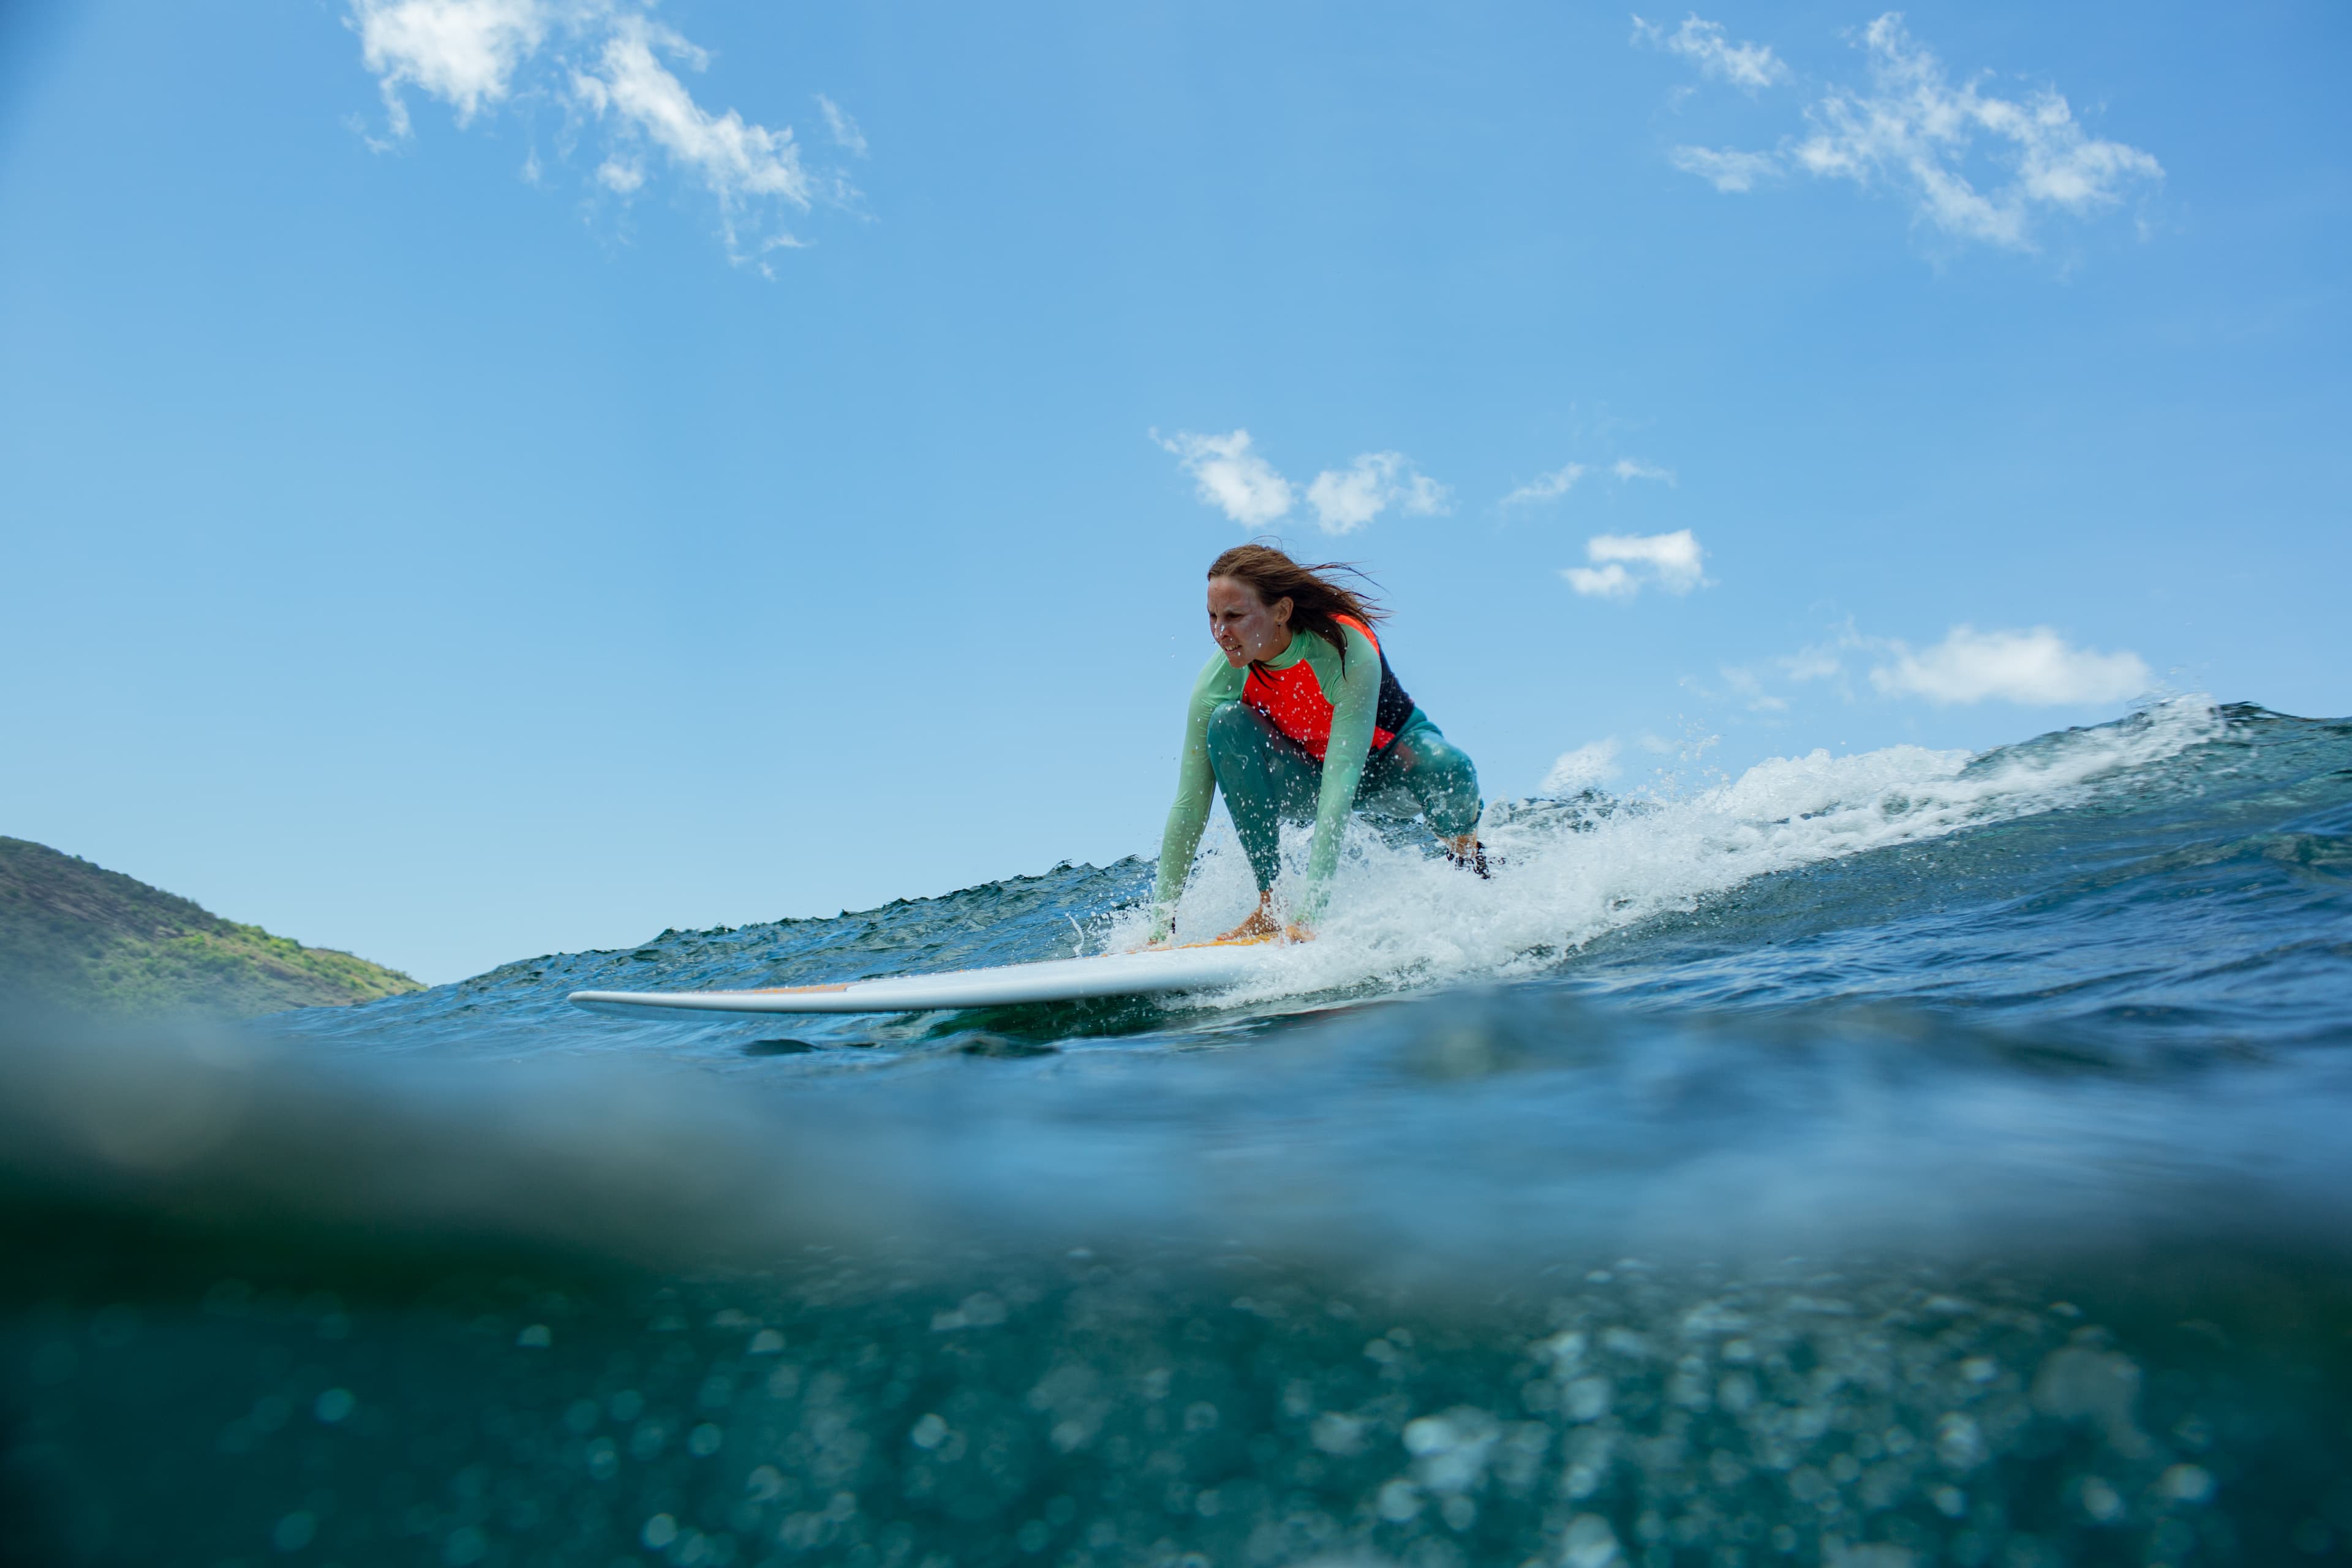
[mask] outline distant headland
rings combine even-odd
[[[220,1017],[244,1017],[303,1006],[347,1005],[423,989],[412,977],[342,952],[308,947],[262,929],[221,919],[192,901],[37,843],[0,835],[0,1003],[121,1016],[193,1012]]]

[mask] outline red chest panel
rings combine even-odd
[[[1326,758],[1334,712],[1333,705],[1324,692],[1311,665],[1303,658],[1284,669],[1269,669],[1257,664],[1250,667],[1242,693],[1244,702],[1262,713],[1282,734],[1298,744],[1319,763]],[[1394,732],[1375,723],[1371,750],[1379,752],[1394,739]],[[1378,652],[1378,644],[1366,626],[1349,617],[1339,617],[1343,624],[1363,634]]]

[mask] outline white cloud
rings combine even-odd
[[[1733,695],[1759,713],[1784,710],[1789,700],[1768,688],[1768,681],[1785,682],[1788,688],[1822,680],[1847,702],[1856,700],[1846,656],[1868,664],[1871,685],[1885,698],[1923,698],[1939,704],[1969,703],[1996,699],[2031,707],[2121,701],[2145,693],[2155,684],[2147,665],[2134,652],[2105,653],[2074,647],[2048,626],[1981,632],[1966,624],[1955,626],[1941,644],[1917,651],[1902,640],[1864,634],[1849,619],[1825,641],[1783,656],[1720,670]]]
[[[710,56],[676,31],[654,22],[631,0],[350,0],[348,22],[360,36],[363,65],[379,79],[393,138],[406,138],[413,129],[404,89],[413,88],[450,103],[460,126],[509,98],[551,100],[601,129],[603,146],[593,177],[600,186],[625,199],[647,184],[645,153],[656,151],[676,171],[715,198],[730,257],[740,262],[796,240],[772,220],[779,208],[808,211],[818,185],[804,167],[792,129],[749,122],[735,109],[714,114],[699,103],[671,66],[703,70]],[[864,152],[863,133],[828,99],[819,98],[836,139],[854,152]]]
[[[2140,657],[2131,652],[2103,653],[2074,647],[2049,626],[1979,633],[1966,624],[1955,626],[1942,643],[1916,654],[1898,640],[1886,643],[1892,661],[1871,669],[1871,682],[1882,694],[1919,696],[1939,704],[1969,703],[1994,699],[2033,707],[2120,701],[2142,694],[2153,685],[2153,675]]]
[[[1447,510],[1447,489],[1417,471],[1404,454],[1388,451],[1360,455],[1346,471],[1324,470],[1307,486],[1307,498],[1315,510],[1318,526],[1327,533],[1342,534],[1363,526],[1393,503],[1408,513],[1426,515],[1440,513]]]
[[[2035,219],[2052,210],[2084,217],[2119,204],[2128,187],[2162,181],[2164,172],[2155,156],[2133,146],[2088,135],[2055,89],[2042,88],[2011,100],[1988,89],[1984,75],[1953,86],[1937,57],[1906,32],[1900,13],[1887,12],[1868,26],[1861,38],[1868,58],[1868,87],[1832,89],[1805,110],[1811,134],[1768,153],[1679,146],[1669,155],[1675,166],[1733,193],[1749,190],[1769,175],[1792,169],[1870,188],[1882,184],[1908,193],[1917,220],[1956,238],[2032,251]],[[1969,171],[1980,145],[1990,170]]]
[[[1640,583],[1621,564],[1612,563],[1600,568],[1574,567],[1563,569],[1561,574],[1579,595],[1601,597],[1631,597],[1639,590]]]
[[[747,200],[774,196],[804,210],[810,205],[810,185],[789,126],[778,131],[746,122],[735,110],[715,117],[703,109],[659,58],[664,54],[698,70],[707,68],[709,56],[680,36],[635,16],[615,17],[595,66],[572,72],[572,86],[577,100],[601,119],[609,113],[623,134],[649,140],[677,165],[695,176],[719,199],[732,248],[734,214]]]
[[[1199,499],[1223,510],[1230,519],[1247,527],[1264,527],[1288,514],[1294,500],[1294,487],[1269,464],[1251,450],[1252,442],[1246,429],[1237,429],[1225,436],[1205,436],[1183,431],[1165,439],[1151,432],[1152,439],[1178,458],[1197,481]]]
[[[1252,449],[1252,439],[1244,428],[1223,436],[1180,432],[1168,438],[1152,430],[1150,439],[1175,456],[1195,478],[1200,499],[1246,527],[1263,527],[1287,516],[1298,496],[1298,488]],[[1319,528],[1327,533],[1343,534],[1362,527],[1393,505],[1410,514],[1431,515],[1448,510],[1450,497],[1446,487],[1421,473],[1402,452],[1383,451],[1359,455],[1346,470],[1322,470],[1304,489]]]
[[[862,157],[867,154],[868,145],[862,130],[852,118],[826,95],[819,93],[816,99],[835,142],[854,154]]]
[[[394,136],[408,136],[412,127],[401,89],[412,86],[450,102],[462,127],[486,106],[509,97],[517,68],[540,48],[548,29],[549,16],[541,0],[352,0],[349,22],[361,37],[363,65],[377,76]]]
[[[1705,76],[1753,90],[1790,79],[1791,72],[1769,46],[1753,43],[1731,44],[1722,24],[1702,20],[1692,13],[1672,32],[1635,16],[1633,40],[1664,49],[1693,62]]]
[[[1662,481],[1671,486],[1676,483],[1673,470],[1629,458],[1620,458],[1611,465],[1611,473],[1620,480],[1642,479]]]
[[[1568,795],[1603,784],[1618,774],[1619,742],[1613,736],[1589,743],[1561,754],[1551,766],[1538,788],[1538,795],[1552,796]]]
[[[1571,462],[1519,486],[1504,497],[1500,505],[1508,506],[1553,500],[1566,494],[1589,470],[1584,464]]]
[[[1773,154],[1748,153],[1730,149],[1716,150],[1695,146],[1677,146],[1669,153],[1669,162],[1678,170],[1706,178],[1723,193],[1746,193],[1759,183],[1777,177],[1783,172],[1780,159]]]
[[[1650,536],[1602,535],[1589,539],[1586,549],[1592,566],[1564,568],[1562,574],[1579,595],[1604,597],[1633,597],[1643,586],[1654,584],[1670,593],[1684,595],[1703,584],[1704,551],[1688,529]]]

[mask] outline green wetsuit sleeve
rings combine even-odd
[[[1345,829],[1371,747],[1381,688],[1381,654],[1370,639],[1349,626],[1340,628],[1347,644],[1344,665],[1338,649],[1318,636],[1303,633],[1304,653],[1333,710],[1300,918],[1310,921],[1319,915],[1326,900],[1328,881],[1336,867]]]
[[[1188,704],[1176,795],[1166,819],[1152,901],[1151,941],[1163,940],[1171,929],[1175,906],[1189,877],[1192,861],[1208,821],[1216,788],[1206,745],[1209,717],[1220,704],[1238,695],[1244,672],[1235,671],[1222,654],[1213,655],[1197,679]]]

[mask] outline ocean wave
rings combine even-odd
[[[417,995],[225,1027],[8,1019],[0,1049],[0,1414],[9,1549],[31,1560],[99,1563],[331,1553],[336,1561],[991,1563],[1815,1562],[1850,1565],[2320,1560],[2352,1538],[2341,1443],[2352,1183],[2352,726],[2189,701],[1972,757],[1912,749],[1783,760],[1689,791],[1524,804],[1489,816],[1504,871],[1482,883],[1373,835],[1351,843],[1334,919],[1276,983],[1229,995],[876,1018],[614,1023],[565,1005],[571,989],[793,983],[1059,956],[1129,932],[1150,867],[1078,867],[835,918],[660,936],[631,951],[537,958]],[[1250,892],[1215,850],[1185,915],[1209,924]]]

